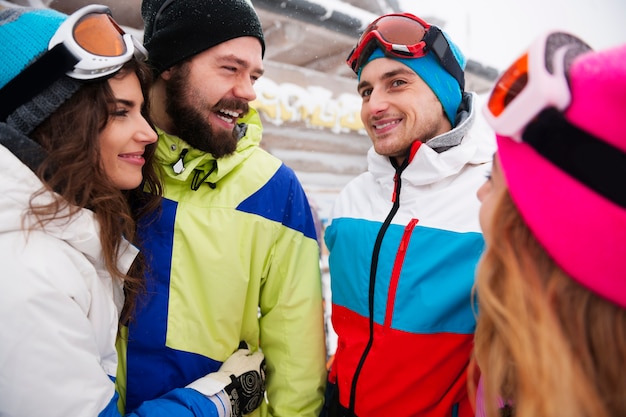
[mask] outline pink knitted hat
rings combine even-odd
[[[520,143],[502,135],[497,137],[499,158],[513,200],[525,221],[539,242],[562,269],[583,286],[626,309],[626,159],[626,44],[618,47],[599,52],[588,52],[576,58],[569,70],[572,102],[564,112],[564,121],[557,125],[550,122],[532,134],[530,124],[524,134],[538,137],[538,141],[557,135],[559,158],[564,165],[559,165],[539,154],[533,146],[525,142]],[[569,146],[577,137],[584,137],[587,142],[576,150],[571,149],[580,144]]]

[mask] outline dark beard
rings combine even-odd
[[[166,85],[166,110],[173,122],[178,136],[196,149],[212,154],[216,159],[235,153],[239,137],[239,130],[236,126],[231,132],[222,131],[214,132],[211,125],[193,105],[189,104],[188,99],[192,93],[187,91],[189,70],[188,63],[183,63],[175,70]],[[249,110],[248,104],[240,100],[230,99],[222,99],[210,110],[215,112],[219,109],[240,109],[241,115],[246,114]]]

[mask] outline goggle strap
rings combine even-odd
[[[447,40],[441,30],[437,27],[433,25],[429,29],[425,35],[424,40],[430,47],[437,58],[448,73],[453,76],[459,85],[462,92],[465,92],[465,81],[463,69],[460,66]]]
[[[387,51],[383,44],[382,46],[378,39],[374,38],[373,40],[364,45],[363,49],[359,57],[355,62],[355,69],[356,67],[355,73],[359,72],[358,71],[369,58],[378,46],[383,52],[383,54],[387,55]]]
[[[583,184],[621,207],[626,208],[626,189],[623,182],[626,177],[626,153],[603,140],[601,140],[569,123],[562,113],[555,108],[548,108],[540,113],[535,120],[528,125],[523,134],[523,141],[529,145],[545,158]]]
[[[460,86],[461,92],[465,92],[465,83],[464,72],[461,68],[452,51],[450,47],[448,47],[440,59],[443,65],[447,70],[456,80]]]
[[[7,117],[13,113],[18,108],[31,100],[47,88],[57,80],[61,78],[78,63],[78,59],[62,44],[58,44],[44,54],[15,77],[0,90],[0,121],[6,121]]]

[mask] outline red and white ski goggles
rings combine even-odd
[[[371,54],[378,45],[386,55],[401,58],[420,58],[432,51],[444,68],[456,79],[464,91],[464,76],[463,71],[456,59],[444,34],[437,26],[431,25],[418,17],[409,13],[393,13],[379,17],[370,24],[361,35],[356,45],[347,58],[347,63],[356,74],[363,63]]]

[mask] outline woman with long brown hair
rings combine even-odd
[[[118,322],[131,320],[138,294],[144,289],[143,266],[135,231],[138,219],[157,208],[161,186],[153,162],[158,134],[146,118],[150,72],[145,63],[145,51],[114,22],[107,7],[95,5],[85,7],[68,16],[49,9],[11,8],[0,11],[0,179],[0,395],[0,416],[75,416],[120,415],[115,380],[118,364],[115,342],[118,335]],[[136,415],[202,415],[237,416],[257,406],[263,395],[262,354],[243,349],[235,353],[219,371],[143,405]],[[242,377],[257,384],[242,385]]]
[[[477,416],[554,417],[617,417],[626,415],[626,241],[626,132],[623,123],[626,106],[626,45],[595,53],[583,42],[569,34],[554,32],[539,39],[499,80],[485,109],[486,117],[497,133],[498,147],[491,176],[477,193],[482,203],[480,219],[486,243],[486,249],[478,267],[476,285],[479,315],[475,339],[475,359],[482,375],[477,394]]]

